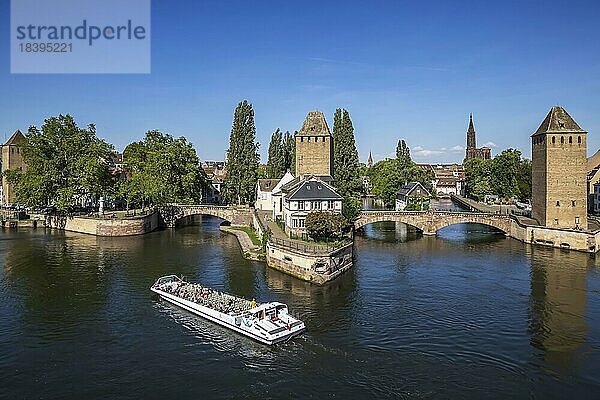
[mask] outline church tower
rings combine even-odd
[[[333,139],[325,118],[322,112],[318,111],[311,111],[308,114],[300,130],[295,133],[296,169],[296,176],[303,176],[313,175],[319,177],[332,177],[333,173]]]
[[[475,149],[476,147],[476,135],[474,127],[473,122],[472,114],[470,114],[469,119],[469,124],[467,134],[467,149]]]
[[[565,228],[587,229],[587,203],[586,170],[587,153],[586,140],[587,132],[582,129],[562,107],[554,106],[550,111],[535,133],[531,136],[532,140],[532,217],[538,221],[542,226]]]
[[[467,133],[467,143],[465,157],[463,163],[469,160],[475,158],[484,159],[491,159],[491,149],[487,147],[477,148],[476,145],[476,132],[475,132],[472,114],[470,114],[469,119],[469,123]]]

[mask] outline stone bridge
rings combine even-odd
[[[487,213],[460,212],[444,211],[363,211],[355,223],[355,228],[360,228],[370,223],[386,221],[401,222],[415,227],[422,231],[424,235],[435,235],[438,230],[450,225],[464,223],[476,223],[491,226],[502,231],[508,235],[510,232],[511,220],[510,216]]]
[[[175,204],[159,208],[163,222],[166,227],[174,227],[178,221],[186,217],[196,215],[211,215],[225,220],[231,223],[231,225],[246,226],[252,226],[253,220],[253,209],[247,206],[228,206],[206,205],[183,205]]]

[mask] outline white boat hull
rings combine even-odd
[[[241,320],[240,324],[236,326],[236,316],[230,315],[182,298],[154,287],[150,290],[155,293],[162,299],[203,318],[247,336],[259,342],[269,345],[285,341],[301,333],[305,330],[305,325],[300,321],[294,322],[283,329],[280,327],[270,332],[262,326],[268,322],[253,323],[248,326],[247,321]]]

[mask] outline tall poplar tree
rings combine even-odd
[[[362,187],[362,183],[359,174],[359,160],[358,153],[355,142],[353,125],[347,110],[343,109],[336,109],[334,116],[333,136],[334,146],[334,179],[336,183],[336,189],[344,198],[343,215],[350,221],[356,220],[361,208],[359,198]]]
[[[230,202],[240,204],[249,204],[253,202],[256,196],[255,189],[258,176],[259,156],[258,149],[259,145],[256,141],[256,130],[254,120],[254,112],[251,104],[246,99],[238,104],[235,110],[230,138],[230,144],[227,153],[227,173],[224,182],[224,198]]]
[[[288,131],[287,130],[283,138],[284,168],[284,173],[288,171],[295,175],[295,136]]]
[[[279,128],[272,135],[268,151],[267,173],[267,177],[273,179],[281,178],[285,172],[285,150],[283,140],[282,133]]]
[[[408,146],[406,144],[404,140],[399,140],[397,145],[396,152],[396,158],[400,166],[401,167],[405,167],[409,166],[412,162],[412,160],[410,154],[410,150]]]

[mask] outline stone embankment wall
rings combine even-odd
[[[69,217],[47,216],[44,222],[45,227],[101,236],[126,236],[139,235],[151,232],[157,229],[159,225],[159,219],[158,212],[153,213],[142,217],[122,219],[108,219],[81,217]]]
[[[303,251],[269,241],[266,247],[266,256],[268,266],[301,279],[319,284],[325,283],[335,278],[350,268],[353,263],[353,244],[350,243],[333,251],[323,253]]]
[[[516,219],[512,219],[511,224],[510,237],[527,243],[580,251],[595,253],[600,250],[600,232],[596,232],[592,233],[584,231],[525,225],[521,223]]]

